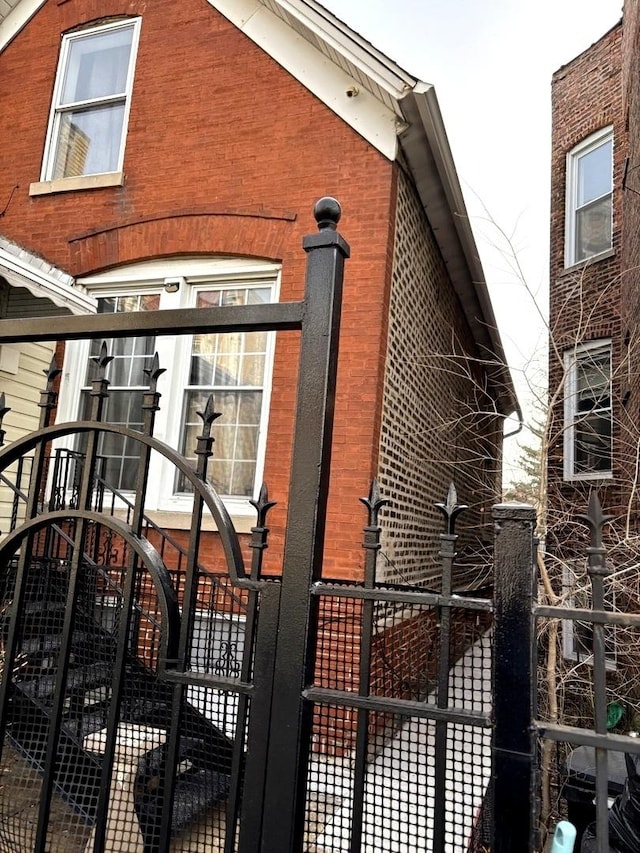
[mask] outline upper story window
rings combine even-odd
[[[204,410],[208,396],[213,394],[216,411],[222,413],[214,425],[214,453],[208,468],[209,479],[235,515],[252,512],[247,500],[255,496],[262,481],[275,335],[265,331],[110,339],[105,343],[112,360],[106,371],[110,381],[105,420],[134,429],[141,429],[143,393],[149,379],[145,374],[157,350],[163,373],[157,386],[162,395],[154,433],[195,463],[194,449],[203,424],[196,412]],[[279,268],[270,263],[228,258],[187,258],[148,262],[114,270],[81,281],[98,301],[98,312],[112,314],[114,331],[118,326],[118,314],[149,310],[268,303],[278,299]],[[87,417],[91,404],[90,388],[97,367],[92,359],[99,353],[102,341],[67,343],[58,417],[59,421]],[[108,488],[124,494],[134,492],[139,445],[124,437],[113,434],[102,436],[98,450],[101,474]],[[189,511],[191,505],[190,482],[177,475],[174,467],[154,453],[150,462],[147,510]]]
[[[564,473],[565,479],[592,479],[612,476],[612,440],[613,428],[611,346],[610,342],[597,341],[566,352],[564,358],[566,375],[565,384]]]
[[[140,24],[140,19],[128,19],[63,36],[49,124],[42,179],[47,180],[118,172],[122,170],[124,148]]]
[[[565,263],[568,267],[588,259],[612,248],[612,201],[613,179],[613,133],[610,127],[595,133],[574,148],[567,156],[566,215]]]

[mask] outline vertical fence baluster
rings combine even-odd
[[[73,628],[76,616],[79,583],[88,528],[87,519],[79,518],[73,527],[73,543],[59,657],[59,664],[56,674],[53,704],[44,765],[44,776],[41,791],[37,830],[33,853],[44,853],[54,779],[58,758],[57,754],[65,702],[65,691],[70,661]],[[108,396],[109,381],[106,377],[107,368],[113,357],[108,355],[104,341],[99,355],[93,359],[98,369],[98,375],[92,382],[90,420],[97,424],[102,421]],[[98,438],[98,434],[96,429],[88,433],[85,463],[83,468],[79,494],[79,506],[81,510],[90,509]],[[32,488],[40,489],[42,473],[41,469],[32,483]],[[96,848],[97,853],[102,853],[101,848]],[[43,401],[47,407],[49,402]]]
[[[366,787],[366,772],[369,741],[369,726],[370,712],[365,708],[359,708],[357,714],[357,727],[351,820],[351,834],[350,849],[351,853],[359,853],[361,848]],[[381,497],[375,478],[371,486],[369,497],[360,499],[368,511],[368,523],[364,530],[363,547],[366,551],[363,588],[372,590],[375,585],[377,558],[380,548],[381,529],[378,520],[381,509],[389,502]],[[371,678],[371,660],[373,633],[373,622],[375,602],[371,599],[365,599],[362,604],[361,629],[359,652],[359,669],[358,696],[365,697],[370,696]]]
[[[613,517],[603,515],[597,492],[592,491],[590,496],[588,514],[579,516],[590,528],[590,544],[587,550],[588,561],[587,570],[592,586],[592,610],[601,611],[605,609],[603,580],[612,572],[607,566],[605,557],[606,551],[602,543],[603,526]],[[595,621],[592,625],[593,643],[594,718],[596,734],[607,734],[606,668],[605,625]],[[609,853],[608,834],[608,750],[597,745],[595,749],[596,769],[596,807],[597,853]]]
[[[267,725],[268,709],[264,709],[264,689],[251,699],[251,714],[249,718],[249,732],[257,732],[255,747],[247,757],[244,790],[235,782],[232,786],[227,804],[227,833],[225,837],[224,853],[235,853],[237,846],[236,838],[228,831],[230,827],[238,827],[243,797],[260,802],[264,796],[264,768],[268,743],[263,726]],[[253,589],[248,592],[241,674],[242,683],[247,683],[253,678],[254,684],[263,676],[269,685],[273,677],[273,663],[258,662],[257,638],[264,618],[269,621],[268,607],[277,603],[278,592],[276,588],[276,601],[268,594],[268,604],[263,593]],[[264,553],[268,545],[268,528],[266,524],[268,512],[275,506],[275,502],[269,501],[267,485],[263,483],[257,501],[250,501],[257,513],[256,525],[252,528],[250,546],[252,550],[251,579],[256,582],[261,578]],[[232,762],[232,779],[238,780],[242,770],[249,712],[249,698],[245,692],[239,694],[236,718],[236,729]],[[260,826],[259,821],[251,820],[245,834],[257,839]],[[253,768],[263,768],[261,772]],[[261,622],[258,626],[258,613]]]
[[[452,574],[455,557],[455,543],[457,539],[455,532],[455,523],[458,515],[468,507],[458,504],[455,487],[452,482],[449,487],[446,503],[434,504],[444,516],[447,531],[440,535],[441,548],[440,553],[442,574],[440,603],[438,608],[439,614],[439,646],[437,692],[437,708],[447,710],[449,702],[449,686],[451,647],[451,614]],[[438,853],[445,850],[446,800],[446,775],[448,722],[444,720],[436,720],[435,726],[434,787],[434,850]]]
[[[203,499],[198,491],[194,490],[188,551],[178,649],[178,670],[182,672],[188,671],[191,653],[194,618],[198,597],[198,556],[203,514]],[[185,684],[177,682],[173,688],[171,720],[166,749],[162,819],[160,828],[159,853],[164,853],[170,849],[175,769],[178,762],[183,710],[186,692]],[[201,480],[206,481],[209,460],[213,454],[214,438],[212,434],[213,424],[223,413],[215,411],[214,396],[209,394],[204,410],[196,412],[202,421],[202,432],[197,438],[195,453],[197,458],[196,471]]]

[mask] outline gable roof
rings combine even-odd
[[[433,86],[412,76],[314,0],[206,0],[390,160],[402,159],[409,169],[472,333],[493,378],[499,410],[506,415],[519,410],[516,394],[508,367],[435,91]],[[0,52],[46,1],[44,0],[0,0]]]

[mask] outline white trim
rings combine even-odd
[[[42,260],[37,258],[14,244],[0,238],[0,273],[12,286],[26,288],[35,297],[48,299],[56,305],[67,309],[74,314],[87,314],[96,313],[97,302],[82,286],[78,286],[72,277]]]
[[[593,255],[581,259],[576,259],[576,225],[578,181],[577,176],[578,165],[581,158],[610,141],[612,146],[610,192],[601,197],[608,195],[613,199],[613,126],[607,126],[590,135],[573,148],[566,156],[565,213],[565,268],[596,259],[613,249],[613,207],[612,211],[612,245]]]
[[[44,4],[47,0],[18,0],[18,3],[5,15],[0,14],[0,53],[8,44],[23,28],[28,22]]]
[[[350,126],[388,159],[395,160],[398,148],[397,137],[401,115],[399,109],[395,112],[361,85],[358,81],[301,36],[289,25],[270,11],[257,0],[207,0],[213,6]],[[346,93],[355,86],[360,90],[356,97],[351,97]],[[339,48],[343,56],[346,51],[344,41]]]
[[[99,26],[74,31],[63,35],[62,40],[45,144],[41,176],[41,182],[58,182],[53,176],[56,158],[61,116],[67,112],[85,106],[84,102],[61,107],[60,102],[67,71],[71,45],[92,36],[117,30],[132,29],[132,34],[126,83],[123,95],[117,99],[124,102],[124,109],[117,167],[112,172],[107,174],[122,175],[125,147],[132,96],[133,84],[141,24],[141,17],[122,19]],[[112,101],[111,97],[95,99],[95,107]],[[69,178],[82,177],[79,175],[64,176]],[[85,173],[89,175],[97,173]]]
[[[613,475],[612,470],[575,473],[575,425],[576,421],[575,402],[577,391],[577,368],[581,356],[589,352],[608,350],[610,370],[609,376],[610,388],[612,387],[612,343],[610,339],[598,339],[574,347],[564,352],[563,362],[565,375],[564,390],[563,478],[567,481],[581,481],[611,479]],[[611,446],[611,460],[613,464],[613,406],[612,395],[610,390]]]

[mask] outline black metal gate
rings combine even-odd
[[[112,315],[0,322],[0,343],[262,330],[301,331],[299,382],[286,540],[281,578],[265,577],[262,570],[270,502],[265,488],[257,501],[248,571],[224,503],[206,481],[216,419],[214,399],[204,408],[194,470],[180,454],[153,436],[161,364],[150,366],[140,432],[105,421],[107,350],[97,356],[88,420],[54,424],[56,366],[52,364],[42,396],[40,429],[0,451],[0,484],[12,486],[11,533],[0,543],[0,627],[2,640],[0,838],[1,853],[217,851],[247,853],[384,853],[524,851],[533,837],[532,628],[533,510],[520,507],[494,507],[496,598],[454,591],[456,520],[462,511],[453,488],[442,505],[441,588],[435,591],[375,582],[383,499],[374,483],[366,504],[365,573],[362,583],[326,580],[321,571],[338,345],[343,264],[349,249],[336,230],[340,207],[330,198],[315,206],[320,232],[305,239],[308,264],[305,298],[299,303],[121,314],[114,329]],[[191,485],[194,497],[188,547],[183,547],[143,513],[150,454],[161,454]],[[138,445],[135,497],[132,502],[109,486],[103,474],[98,441],[106,434],[124,437]],[[203,513],[213,516],[224,553],[224,567],[217,573],[200,563]],[[81,436],[80,450],[51,452],[53,440],[70,435]]]

